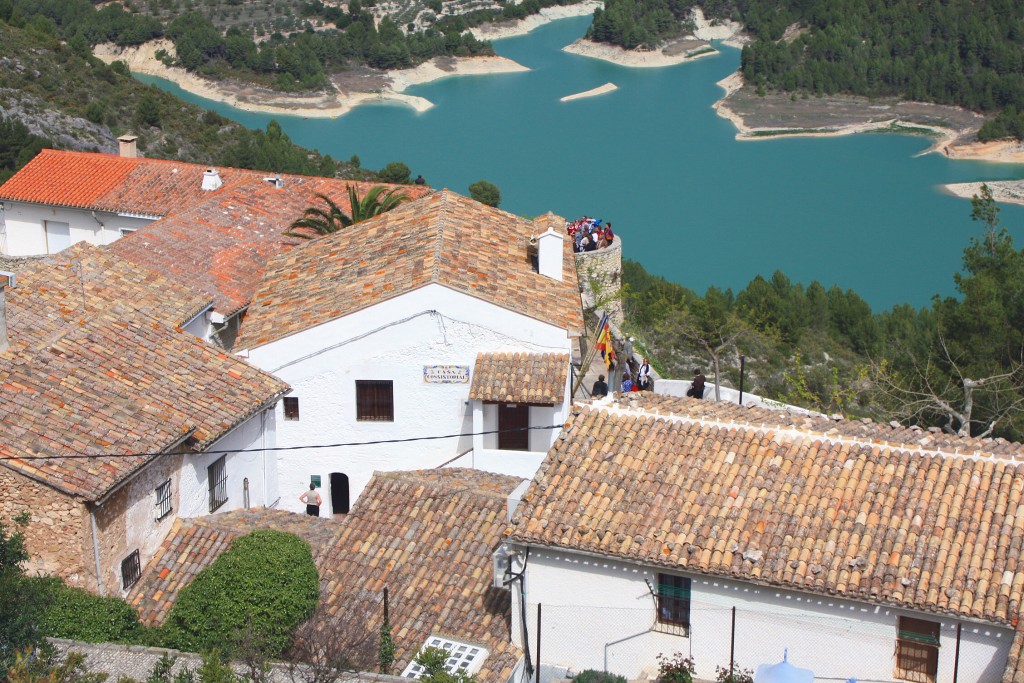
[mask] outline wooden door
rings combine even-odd
[[[504,450],[529,450],[529,406],[525,404],[512,404],[498,403],[498,448]]]

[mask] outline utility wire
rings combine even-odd
[[[375,440],[355,442],[343,442],[327,444],[286,446],[244,449],[210,450],[198,451],[203,455],[220,454],[274,452],[334,448],[429,441],[455,438],[535,430],[548,430],[561,429],[563,424],[547,426],[520,427],[501,430],[494,430],[437,435]],[[49,455],[21,456],[0,455],[0,460],[55,460],[140,457],[149,457],[181,454],[163,451],[159,452],[102,454]]]

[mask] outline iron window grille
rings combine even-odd
[[[155,489],[156,507],[156,519],[161,520],[172,512],[171,495],[171,481],[169,478]]]
[[[895,678],[916,683],[934,683],[937,677],[940,627],[940,623],[909,617],[898,617],[898,628],[897,632]]]
[[[658,581],[657,606],[657,621],[661,630],[682,635],[688,635],[690,624],[691,580],[685,577],[659,573],[657,577]]]
[[[226,456],[222,456],[208,467],[209,497],[209,509],[211,513],[227,502],[228,498],[227,487]]]
[[[393,380],[356,380],[357,421],[394,421],[394,411]]]
[[[122,589],[127,590],[139,580],[141,573],[139,550],[136,549],[121,562]]]

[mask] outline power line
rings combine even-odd
[[[199,451],[202,455],[245,453],[276,452],[378,445],[440,440],[446,439],[535,430],[546,430],[561,429],[563,424],[547,426],[520,427],[501,430],[490,430],[478,432],[467,432],[450,434],[374,440],[355,442],[343,442],[327,444],[286,446],[244,449],[210,450]],[[180,454],[180,453],[157,452],[113,454],[89,454],[20,456],[0,455],[0,460],[66,460],[79,459],[151,457]]]

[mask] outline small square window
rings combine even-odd
[[[119,232],[121,237],[124,237],[133,233],[136,232],[136,229],[126,228],[119,228]]]
[[[287,420],[299,420],[299,399],[296,397],[283,397],[284,418]]]
[[[940,623],[927,620],[900,616],[897,621],[896,663],[894,678],[915,683],[935,683],[937,676],[940,640]]]
[[[139,551],[135,550],[121,562],[122,589],[127,590],[138,581],[141,575],[141,568],[140,564]]]
[[[393,380],[356,380],[357,421],[394,421]]]
[[[171,480],[169,479],[155,489],[156,507],[156,519],[160,520],[166,517],[172,511],[171,498]]]

